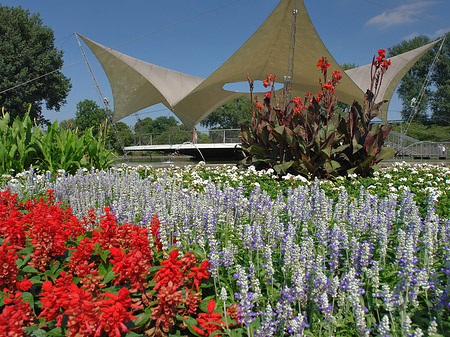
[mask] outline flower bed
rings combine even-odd
[[[145,329],[148,335],[176,334],[206,335],[220,328],[226,334],[235,336],[449,336],[450,324],[450,226],[448,218],[448,168],[444,166],[397,164],[381,170],[373,178],[351,178],[332,181],[307,181],[291,175],[277,181],[271,171],[240,170],[236,167],[210,168],[202,166],[156,170],[149,167],[115,168],[108,171],[80,171],[75,175],[37,175],[34,171],[12,177],[5,176],[2,189],[11,188],[22,199],[45,194],[46,189],[54,190],[55,198],[70,206],[74,215],[69,222],[77,223],[83,233],[102,233],[102,223],[115,223],[117,228],[134,228],[136,234],[148,229],[152,250],[150,264],[146,266],[144,260],[131,255],[132,246],[102,250],[98,241],[104,234],[73,236],[68,241],[68,255],[57,255],[60,265],[35,274],[22,270],[33,261],[32,257],[37,248],[29,241],[29,252],[24,254],[30,257],[26,263],[22,256],[11,282],[17,287],[9,291],[23,291],[18,299],[5,301],[3,312],[7,312],[7,302],[34,306],[34,317],[45,311],[42,299],[33,289],[63,289],[65,277],[72,271],[68,265],[77,250],[87,240],[97,247],[91,252],[92,262],[98,262],[98,276],[107,288],[83,288],[80,275],[71,280],[81,293],[90,298],[98,313],[108,311],[112,303],[122,303],[123,319],[115,325],[123,335],[133,336],[133,327]],[[131,265],[119,262],[142,260],[142,273],[149,273],[141,279],[135,276],[142,288],[132,288],[132,280],[123,279],[120,268]],[[161,292],[157,275],[161,270],[177,270],[172,275],[180,290]],[[155,316],[163,303],[172,302],[171,313],[177,313],[167,326]],[[65,328],[67,332],[71,309],[59,306],[62,327],[56,327],[57,316],[47,318],[55,323],[55,336]],[[192,252],[198,260],[183,277],[174,277],[185,272],[179,263]],[[28,291],[20,290],[24,278],[39,276],[42,284],[36,283]],[[186,315],[187,301],[198,292],[199,308]],[[33,329],[48,331],[44,318],[45,312]],[[110,214],[101,219],[94,215],[102,213],[105,206],[110,207]],[[147,306],[143,294],[149,294],[156,300]],[[89,323],[94,334],[100,323]],[[23,205],[23,217],[33,212]],[[158,214],[159,229],[155,231],[155,214]],[[113,335],[113,330],[101,330],[104,335]],[[120,234],[106,234],[120,241]],[[131,333],[124,332],[122,322]],[[141,305],[141,310],[131,305]]]

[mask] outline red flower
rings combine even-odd
[[[169,255],[168,259],[161,262],[163,266],[159,268],[154,278],[157,282],[153,290],[158,290],[161,286],[166,286],[170,280],[173,283],[178,285],[180,283],[182,274],[179,270],[182,266],[183,262],[177,259],[179,253],[175,248]]]
[[[13,295],[5,291],[4,292],[5,296],[3,309],[0,314],[0,336],[25,336],[23,329],[24,328],[32,323],[34,315],[32,311],[28,302],[24,302],[21,296],[22,292],[18,291]]]
[[[160,230],[160,222],[156,213],[152,218],[151,223],[151,234],[153,238],[154,242],[154,246],[157,250],[159,252],[163,251],[162,250],[162,244],[159,236]]]
[[[33,284],[30,280],[26,279],[24,279],[21,281],[16,283],[17,290],[18,289],[22,291],[28,291],[31,287]]]
[[[264,99],[269,99],[270,101],[271,95],[271,91],[270,91],[266,93],[265,93],[264,97],[266,98]]]
[[[119,290],[117,295],[107,292],[105,295],[106,299],[95,302],[95,305],[100,307],[101,313],[98,320],[98,326],[93,337],[101,336],[103,331],[108,334],[108,336],[121,337],[121,331],[129,333],[128,328],[123,324],[137,318],[128,309],[141,309],[141,307],[132,304],[128,289],[124,287]]]
[[[79,277],[84,277],[90,273],[92,268],[95,267],[95,262],[90,262],[92,254],[95,249],[95,245],[89,237],[86,237],[82,239],[73,253],[70,261],[66,265],[68,268],[68,272],[75,275]]]
[[[194,285],[196,286],[197,292],[199,289],[199,284],[201,283],[201,279],[208,279],[209,277],[209,272],[206,270],[210,265],[209,261],[205,260],[201,263],[200,267],[193,267],[192,266],[191,271],[187,276],[193,278]]]
[[[167,331],[175,324],[173,319],[177,313],[177,306],[181,304],[182,291],[177,290],[179,286],[169,281],[166,286],[162,286],[159,290],[157,295],[158,303],[157,307],[151,309],[152,313],[151,319],[155,321],[156,326],[163,325]]]
[[[63,315],[69,317],[66,324],[67,330],[67,336],[73,337],[84,336],[92,336],[92,335],[97,323],[97,310],[96,305],[93,300],[93,296],[91,292],[85,290],[81,287],[79,287],[73,283],[71,283],[69,289],[69,293],[66,300],[63,303],[64,311]]]
[[[329,68],[330,64],[327,60],[327,58],[326,57],[322,57],[318,62],[317,67],[321,68],[321,71],[325,73],[325,71]]]
[[[72,283],[72,275],[68,274],[67,276],[65,271],[62,271],[59,278],[55,282],[54,287],[51,281],[45,281],[42,285],[42,290],[40,294],[41,298],[40,300],[43,305],[42,306],[43,311],[39,315],[38,317],[44,317],[45,321],[49,322],[56,318],[58,327],[60,325],[62,320],[62,316],[61,309],[65,308],[68,304],[68,300],[70,291],[70,287]]]
[[[223,331],[223,329],[218,325],[223,325],[223,322],[221,320],[222,316],[218,313],[214,313],[215,306],[216,304],[212,298],[207,305],[208,313],[200,313],[197,319],[197,323],[199,323],[201,329],[197,328],[198,327],[192,326],[195,331],[201,335],[208,336],[216,330]],[[217,324],[210,324],[215,323]]]
[[[15,287],[17,281],[17,277],[19,272],[16,262],[17,258],[18,258],[15,250],[13,246],[2,244],[0,247],[0,289],[9,289],[11,292]]]
[[[274,83],[275,80],[273,76],[272,75],[268,75],[264,81],[263,79],[263,85],[266,89],[268,87],[273,83]]]
[[[340,73],[342,72],[338,71],[334,71],[333,73],[332,71],[333,83],[337,84],[338,81],[342,79],[342,75]]]
[[[391,61],[389,60],[385,60],[385,59],[381,61],[381,67],[385,70],[387,70],[390,65],[391,65]]]
[[[132,289],[142,290],[147,287],[146,279],[149,273],[149,269],[153,266],[138,249],[132,249],[129,253],[125,253],[123,249],[114,247],[110,247],[110,251],[113,258],[110,260],[113,266],[113,272],[120,276],[115,279],[114,285],[116,285],[129,282]]]
[[[262,111],[262,107],[261,104],[257,103],[256,106],[258,109],[260,113]]]

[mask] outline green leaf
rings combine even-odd
[[[26,266],[22,269],[23,272],[28,273],[38,273],[38,269],[37,271],[34,267],[28,265]]]
[[[149,321],[151,316],[150,311],[149,313],[145,312],[143,312],[137,316],[136,320],[133,321],[133,323],[137,326],[141,326],[145,324]]]
[[[107,250],[98,249],[100,250],[98,252],[102,260],[106,263],[108,263],[108,258],[110,254],[110,252],[107,248]]]
[[[110,270],[109,270],[107,274],[104,277],[104,282],[107,283],[108,283],[117,276],[113,271],[112,269]]]
[[[28,292],[22,292],[21,296],[23,299],[25,301],[29,303],[31,308],[35,307],[34,306],[34,297],[32,293]]]

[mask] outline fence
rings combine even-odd
[[[135,135],[134,145],[171,145],[187,143],[207,144],[228,143],[240,143],[240,129],[220,129],[216,130],[192,131],[176,131],[161,133]],[[410,157],[416,159],[445,159],[449,157],[450,146],[450,142],[438,142],[421,141],[392,130],[388,136],[385,145],[391,147],[397,151],[396,158],[401,158]]]
[[[181,144],[189,142],[200,144],[234,143],[240,143],[240,129],[222,129],[218,130],[192,131],[176,131],[161,133],[145,134],[135,135],[134,145],[170,145]]]
[[[385,145],[393,148],[398,151],[396,157],[399,158],[410,157],[416,159],[446,159],[450,155],[448,153],[450,149],[450,142],[437,142],[421,141],[394,131],[391,131],[388,136]]]

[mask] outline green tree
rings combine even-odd
[[[101,108],[95,101],[88,99],[79,102],[76,107],[76,112],[74,121],[77,128],[82,134],[87,128],[93,127],[93,135],[95,136],[103,129],[105,125],[106,119],[105,109]]]
[[[51,28],[44,26],[39,14],[31,14],[20,6],[16,8],[0,5],[0,107],[4,107],[11,115],[11,122],[18,116],[23,117],[31,104],[29,116],[39,124],[48,125],[49,121],[43,117],[42,106],[44,102],[47,109],[59,111],[62,105],[66,103],[66,98],[71,88],[70,81],[59,70],[63,64],[63,52],[56,49],[54,42],[54,34]]]
[[[118,134],[120,138],[121,142],[120,142],[114,129],[112,125],[108,128],[108,132],[107,141],[112,149],[119,154],[123,156],[123,150],[121,145],[126,146],[132,145],[134,141],[134,135],[129,126],[125,123],[121,122],[117,122],[115,125]]]
[[[60,131],[61,130],[69,130],[74,131],[76,127],[75,126],[75,121],[71,118],[67,120],[62,120],[59,124]]]
[[[213,112],[200,122],[201,126],[212,129],[227,129],[240,128],[242,124],[248,123],[250,121],[252,116],[251,111],[251,102],[249,98],[244,96],[228,102],[219,108],[213,111]]]
[[[450,89],[445,87],[450,84],[449,79],[450,55],[449,51],[450,43],[450,34],[447,32],[447,37],[443,51],[439,57],[439,61],[432,74],[430,83],[425,89],[423,97],[418,106],[414,121],[423,123],[430,122],[430,116],[432,121],[442,123],[449,120],[446,125],[450,125],[450,104],[448,103],[450,99]],[[414,103],[417,99],[432,65],[434,59],[440,47],[439,43],[419,59],[403,78],[399,85],[397,92],[402,102],[402,118],[408,120],[413,111]],[[425,36],[417,36],[410,40],[402,42],[388,49],[388,56],[391,57],[408,51],[426,44],[430,42],[429,38]]]
[[[432,76],[433,83],[436,83],[436,89],[431,100],[431,108],[433,112],[431,118],[432,122],[442,125],[450,125],[450,32],[445,35],[445,41],[434,72]]]
[[[172,127],[176,127],[178,124],[177,120],[172,116],[169,117],[161,116],[153,120],[152,118],[148,117],[145,118],[136,122],[134,128],[136,135],[139,135],[153,133],[161,133],[169,131]]]

